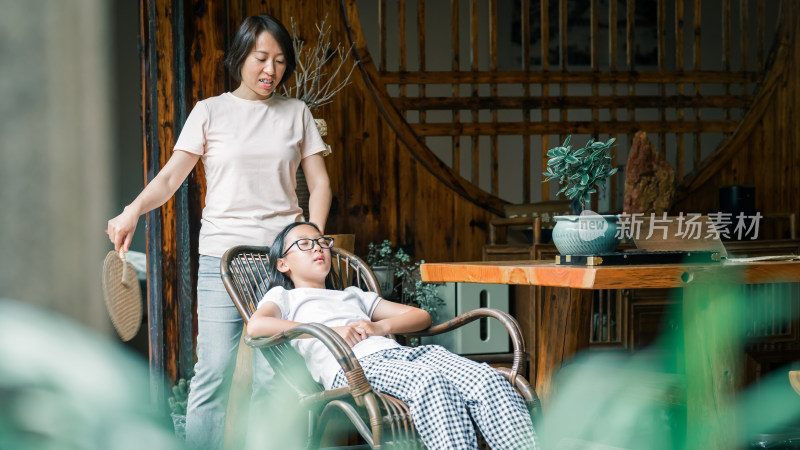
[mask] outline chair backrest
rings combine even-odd
[[[331,250],[332,259],[331,264],[331,269],[334,275],[334,280],[335,288],[340,290],[350,286],[355,286],[360,288],[365,291],[375,292],[380,296],[382,296],[378,281],[370,267],[358,256],[346,250],[334,247]]]
[[[270,283],[268,273],[269,266],[268,247],[252,246],[237,246],[228,250],[222,257],[220,269],[223,283],[245,322],[249,321],[259,302],[270,288]],[[366,291],[371,291],[381,294],[377,280],[371,269],[356,255],[340,248],[334,247],[331,251],[331,269],[334,276],[334,287],[339,290],[349,286],[356,286]]]
[[[269,263],[268,255],[269,247],[247,246],[237,246],[226,251],[221,260],[220,270],[223,283],[246,324],[257,307],[258,303],[268,290],[270,284],[268,275]]]

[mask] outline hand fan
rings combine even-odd
[[[131,263],[125,260],[125,256],[122,251],[118,254],[114,251],[110,251],[105,258],[103,269],[102,284],[104,298],[112,323],[120,337],[124,341],[128,341],[136,336],[142,321],[143,309],[139,281],[135,269]]]

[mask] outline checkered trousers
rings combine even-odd
[[[477,438],[469,415],[470,413],[490,447],[494,449],[526,449],[535,448],[535,434],[530,416],[521,397],[505,378],[487,364],[475,362],[452,353],[437,344],[417,347],[403,347],[388,349],[371,354],[359,360],[367,379],[376,390],[396,397],[406,402],[409,406],[413,421],[424,443],[431,449],[477,449]],[[334,379],[332,389],[348,385],[341,369]]]

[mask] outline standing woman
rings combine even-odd
[[[226,408],[243,321],[223,286],[220,275],[220,258],[227,249],[237,245],[270,245],[278,232],[288,224],[303,219],[295,192],[297,167],[301,164],[309,186],[309,220],[323,230],[329,211],[332,195],[322,153],[327,148],[317,130],[310,111],[302,101],[277,94],[276,89],[294,73],[296,65],[291,36],[279,21],[267,14],[245,18],[235,36],[224,62],[230,75],[240,82],[236,90],[198,102],[187,119],[175,146],[173,155],[158,174],[122,213],[108,222],[108,233],[116,251],[128,249],[140,215],[160,206],[172,196],[200,158],[204,164],[207,189],[202,217],[199,244],[197,361],[187,408],[187,442],[191,448],[217,449],[222,447]]]

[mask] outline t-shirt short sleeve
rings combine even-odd
[[[175,145],[173,151],[182,150],[194,154],[203,156],[206,146],[206,133],[209,117],[207,106],[201,101],[196,104],[186,120]]]
[[[267,292],[259,303],[256,309],[259,309],[267,302],[275,303],[279,308],[281,312],[281,318],[286,320],[289,309],[288,300],[288,292],[282,286],[277,286],[272,288]]]
[[[357,287],[352,286],[345,289],[345,291],[351,292],[356,295],[359,300],[360,305],[362,310],[367,316],[371,318],[375,308],[378,304],[381,299],[376,292],[364,291]]]
[[[303,115],[304,137],[301,149],[301,159],[319,153],[330,153],[330,150],[323,140],[316,126],[313,116],[307,106],[303,105]]]

